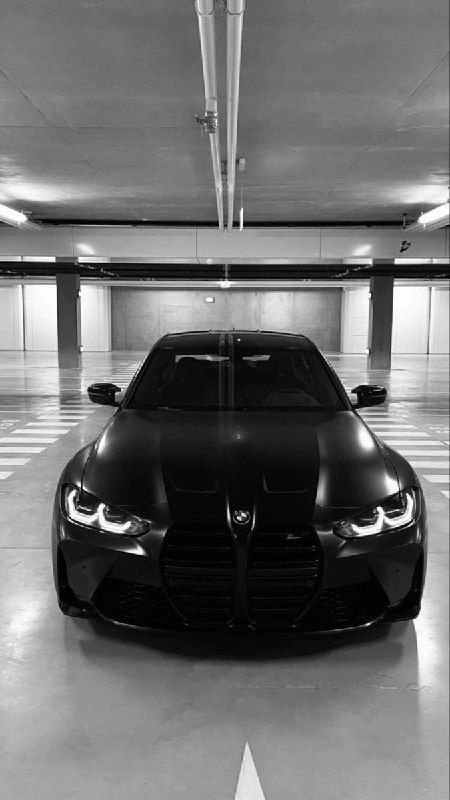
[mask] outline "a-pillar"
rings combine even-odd
[[[388,276],[376,276],[371,278],[370,290],[371,294],[369,332],[369,345],[368,368],[376,370],[389,370],[391,366],[393,313],[393,299],[394,277]]]
[[[74,368],[80,365],[81,328],[80,321],[80,278],[78,274],[65,273],[56,275],[57,297],[57,328],[58,350],[58,363],[60,368]]]

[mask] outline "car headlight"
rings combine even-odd
[[[413,488],[409,488],[396,494],[374,507],[359,512],[355,516],[334,525],[334,533],[342,538],[351,539],[359,537],[384,533],[407,526],[415,520],[417,514],[418,504],[417,494]]]
[[[73,485],[64,485],[62,492],[62,505],[67,518],[75,523],[109,533],[135,536],[142,535],[150,528],[150,523],[135,516],[123,510],[107,504]]]

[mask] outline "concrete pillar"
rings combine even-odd
[[[76,274],[65,273],[56,275],[57,297],[57,327],[58,349],[58,363],[60,368],[72,368],[80,366],[81,327],[80,322],[80,276]]]
[[[371,295],[369,325],[369,346],[368,369],[390,370],[391,365],[393,311],[393,300],[394,278],[390,276],[376,276],[371,279],[370,291]]]

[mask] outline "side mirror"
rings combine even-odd
[[[371,385],[359,385],[351,391],[357,396],[357,401],[356,408],[361,408],[379,405],[385,403],[387,396],[387,390],[383,387]]]
[[[112,406],[117,406],[120,404],[116,402],[115,397],[116,393],[121,391],[121,388],[111,383],[95,383],[90,385],[87,390],[89,398],[93,403]]]

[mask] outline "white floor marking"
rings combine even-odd
[[[16,444],[31,444],[35,443],[40,444],[49,444],[57,442],[59,440],[56,438],[49,438],[37,437],[33,438],[17,437],[13,437],[0,437],[0,443],[9,444],[7,443]]]
[[[403,431],[389,430],[384,429],[377,431],[377,435],[388,435],[394,437],[399,436],[397,437],[407,436],[413,438],[421,439],[420,438],[426,439],[430,435],[428,434],[417,431],[406,431],[408,432]]]
[[[449,454],[448,450],[430,450],[424,449],[422,450],[418,449],[414,449],[410,450],[407,448],[401,448],[400,451],[403,455],[409,459],[412,456],[429,456],[444,457],[448,458]]]
[[[71,432],[70,429],[56,429],[55,427],[50,428],[34,430],[31,428],[20,429],[16,429],[11,433],[16,434],[24,434],[28,435],[31,434],[40,435],[44,434],[57,435],[63,435]]]
[[[386,445],[405,446],[412,445],[416,446],[420,445],[420,442],[416,440],[404,439],[396,440],[398,439],[389,439],[385,438],[384,441]],[[431,441],[427,440],[423,440],[423,445],[428,447],[429,446],[435,446],[442,447],[442,443],[440,442]]]
[[[423,476],[425,479],[431,483],[450,483],[450,473],[445,473],[447,474],[436,474],[430,475],[428,474]]]
[[[81,421],[83,419],[88,419],[88,417],[84,414],[81,416],[73,414],[69,416],[65,416],[63,417],[59,414],[52,414],[51,416],[48,414],[44,414],[37,419],[51,419],[54,423],[56,419],[60,422],[65,422],[66,420],[73,421],[77,420]]]
[[[52,422],[49,421],[45,422],[32,422],[26,423],[27,428],[30,427],[42,429],[46,429],[51,427],[55,425],[56,419]],[[79,423],[77,422],[72,422],[65,420],[63,422],[64,427],[69,428],[73,427],[77,427]]]
[[[448,499],[450,499],[450,491],[447,490],[443,490],[441,493]]]
[[[0,458],[0,466],[23,466],[27,464],[30,460],[29,458]]]
[[[448,460],[448,455],[447,460],[435,461],[410,460],[410,464],[415,468],[428,469],[441,469],[450,468],[450,464]]]
[[[0,480],[2,480],[6,479],[12,475],[14,473],[10,471],[9,472],[5,471],[0,471]]]
[[[0,446],[0,454],[10,453],[17,454],[21,453],[28,454],[37,454],[42,452],[47,448],[43,447],[10,446],[12,447],[4,446]]]
[[[239,777],[238,784],[234,800],[265,800],[264,794],[260,782],[251,752],[248,742],[246,742]]]
[[[374,429],[385,429],[389,428],[389,430],[404,430],[408,429],[409,430],[417,429],[417,427],[413,425],[406,424],[402,424],[390,422],[382,422],[372,423],[370,420],[370,426]]]

